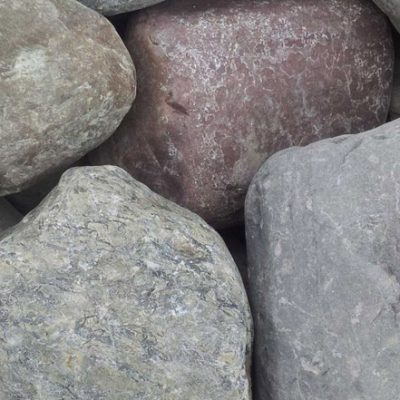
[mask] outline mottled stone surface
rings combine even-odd
[[[400,33],[400,0],[373,0],[390,19],[393,24]]]
[[[400,332],[399,328],[400,306],[400,121],[395,121],[363,134],[325,140],[305,147],[286,150],[274,155],[264,164],[252,183],[246,201],[246,214],[249,266],[249,287],[256,332],[255,345],[255,400],[335,400],[339,399],[390,400],[398,398],[400,391]]]
[[[216,226],[222,227],[240,219],[246,190],[251,179],[266,157],[280,149],[343,133],[354,133],[374,127],[386,121],[390,99],[393,68],[393,51],[389,23],[382,13],[368,0],[299,1],[289,0],[189,0],[167,2],[133,15],[125,38],[138,70],[138,96],[132,109],[114,136],[92,155],[94,163],[119,165],[157,192],[194,211]]]
[[[38,0],[32,1],[14,0],[0,2],[0,195],[16,192],[33,183],[39,177],[62,165],[70,164],[98,145],[113,133],[130,107],[135,93],[134,68],[129,54],[113,27],[105,18],[75,1],[55,0]]]
[[[105,15],[114,15],[123,13],[127,13],[132,11],[144,8],[161,2],[165,0],[78,0],[83,4],[98,11],[99,12]]]
[[[0,234],[7,229],[12,226],[16,224],[21,220],[22,216],[6,199],[2,198],[0,198]]]
[[[247,371],[251,336],[251,319],[246,297],[237,269],[220,236],[197,216],[160,197],[116,167],[83,167],[70,170],[64,174],[59,184],[41,204],[0,241],[0,399],[5,400],[23,399],[38,400],[71,399],[159,400],[250,399]]]

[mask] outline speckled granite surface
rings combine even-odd
[[[104,400],[108,399],[123,400],[250,400],[248,374],[251,334],[251,319],[246,296],[236,267],[221,238],[198,217],[155,194],[117,167],[83,167],[67,171],[58,185],[42,203],[0,241],[0,399],[5,400],[25,399],[34,400]]]

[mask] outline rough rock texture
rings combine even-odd
[[[91,156],[94,163],[119,165],[157,192],[194,211],[216,226],[223,227],[238,220],[249,182],[267,156],[282,148],[344,133],[354,133],[374,127],[386,121],[389,106],[393,67],[393,50],[389,23],[382,13],[368,0],[299,1],[289,0],[256,1],[252,0],[189,0],[167,2],[133,15],[126,37],[126,43],[135,61],[138,72],[138,96],[132,109],[114,136]]]
[[[134,68],[129,54],[112,26],[104,17],[74,1],[57,0],[9,1],[0,1],[0,191],[0,195],[16,192],[33,183],[40,175],[51,172],[57,166],[70,164],[98,145],[113,133],[130,107],[135,93]]]
[[[399,33],[400,31],[400,0],[373,0],[390,19],[393,24],[396,28]]]
[[[399,396],[400,342],[399,318],[400,314],[400,165],[400,121],[395,121],[369,132],[327,140],[301,148],[289,149],[273,156],[264,164],[252,183],[246,201],[246,213],[249,265],[249,287],[256,332],[255,345],[255,400],[335,400],[339,399],[392,400]]]
[[[0,234],[7,229],[12,226],[16,224],[22,219],[22,215],[5,199],[4,198],[0,198]]]
[[[219,235],[195,215],[160,197],[116,167],[74,168],[64,174],[59,184],[44,201],[5,237],[0,242],[0,398],[4,400],[25,399],[71,399],[159,400],[250,399],[247,371],[251,336],[251,319],[246,297],[237,268]]]
[[[98,11],[99,12],[105,15],[113,15],[130,12],[136,10],[141,9],[161,2],[165,0],[78,0],[83,4]]]
[[[41,201],[45,198],[58,183],[63,173],[69,168],[81,166],[87,166],[86,157],[84,157],[66,168],[57,169],[52,174],[45,176],[39,180],[32,186],[20,192],[12,194],[6,197],[9,202],[21,213],[25,215],[39,205]]]

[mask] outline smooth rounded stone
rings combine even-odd
[[[393,69],[393,48],[389,21],[370,1],[358,0],[309,1],[281,0],[189,0],[168,2],[135,14],[127,25],[126,44],[134,59],[138,73],[138,95],[133,107],[115,135],[90,156],[94,164],[117,164],[157,192],[197,213],[219,229],[241,220],[245,193],[252,178],[266,157],[280,149],[344,133],[357,133],[384,123],[388,115]]]
[[[115,30],[106,18],[74,1],[56,0],[37,0],[33,1],[13,0],[12,2],[0,1],[0,43],[0,176],[0,196],[19,191],[32,184],[42,175],[50,173],[58,167],[70,164],[98,145],[113,133],[130,107],[135,95],[135,77],[133,64],[129,54]]]
[[[165,0],[78,0],[83,4],[105,15],[113,15],[130,12],[157,4]]]
[[[246,296],[237,268],[220,236],[196,215],[155,194],[117,167],[77,167],[66,172],[50,195],[0,242],[0,398],[6,400],[22,399],[139,400],[221,400],[250,400],[250,391],[248,373],[251,338],[251,318]]]
[[[388,16],[398,32],[400,32],[400,0],[373,0],[376,5]]]
[[[5,199],[4,198],[0,198],[0,235],[6,230],[12,226],[16,224],[22,219],[22,215]]]
[[[335,400],[339,399],[390,400],[397,398],[400,392],[400,332],[399,328],[400,306],[400,162],[400,121],[393,121],[374,130],[357,135],[348,135],[322,141],[303,148],[288,149],[273,156],[263,165],[251,184],[246,201],[246,222],[249,265],[249,292],[255,324],[254,379],[255,400]]]

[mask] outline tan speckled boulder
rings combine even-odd
[[[239,220],[248,184],[262,162],[277,150],[344,133],[356,133],[381,124],[387,119],[393,70],[393,50],[389,23],[380,10],[367,0],[300,1],[292,0],[188,0],[167,2],[139,12],[131,19],[125,43],[134,58],[138,72],[138,96],[132,109],[116,133],[91,156],[93,162],[101,164],[117,164],[161,194],[194,211],[216,226],[223,227]]]
[[[245,292],[237,269],[220,236],[196,215],[157,195],[118,167],[73,168],[64,174],[59,184],[40,205],[0,241],[0,400],[55,400],[61,399],[98,400],[250,400],[249,367],[251,336],[251,317]]]
[[[34,183],[40,176],[50,173],[58,167],[72,163],[106,139],[113,133],[130,107],[135,94],[135,83],[134,68],[129,54],[113,27],[104,17],[73,0],[38,0],[32,1],[18,0],[0,1],[0,196],[18,191]]]

